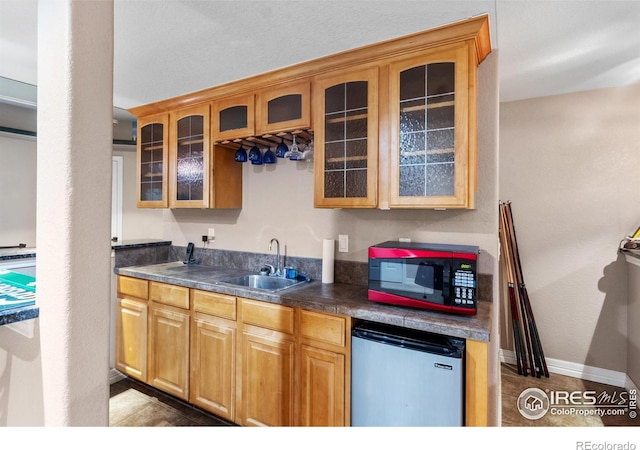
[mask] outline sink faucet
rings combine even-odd
[[[275,276],[282,276],[282,273],[280,261],[280,246],[279,242],[276,238],[272,238],[269,244],[269,251],[271,251],[273,242],[275,241],[277,248],[276,263],[276,267]]]

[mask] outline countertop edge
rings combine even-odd
[[[274,293],[220,283],[225,276],[221,275],[206,282],[184,274],[164,273],[163,268],[170,267],[171,263],[144,266],[133,266],[114,268],[115,274],[171,284],[268,302],[348,316],[355,319],[368,320],[424,331],[483,342],[491,341],[492,302],[485,300],[478,301],[478,315],[468,316],[456,315],[371,302],[366,299],[366,286],[347,285],[338,283],[327,285],[317,280]],[[225,273],[225,269],[220,269],[221,273]]]
[[[35,305],[31,305],[29,306],[19,307],[0,311],[0,326],[18,322],[35,318],[39,318],[39,308]]]

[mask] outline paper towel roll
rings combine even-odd
[[[334,282],[334,269],[335,247],[335,240],[331,239],[324,239],[323,242],[322,265],[322,283],[330,284]]]

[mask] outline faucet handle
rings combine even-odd
[[[260,270],[260,274],[262,275],[267,274],[265,275],[270,275],[274,274],[276,270],[275,269],[273,265],[268,264],[264,264],[262,268]]]

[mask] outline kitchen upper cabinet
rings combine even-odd
[[[171,137],[170,158],[172,169],[170,175],[170,198],[169,207],[174,208],[209,208],[209,182],[210,152],[209,148],[210,126],[209,105],[207,104],[181,110],[171,113],[170,118]]]
[[[229,141],[254,135],[255,131],[255,94],[249,94],[231,97],[217,100],[212,103],[212,132],[214,142]]]
[[[404,58],[389,64],[389,97],[387,118],[390,128],[388,202],[389,208],[473,208],[476,188],[476,67],[471,55],[472,49],[468,44],[458,44]]]
[[[191,355],[190,402],[199,407],[230,421],[235,421],[236,379],[236,341],[237,337],[236,314],[236,298],[232,296],[197,290],[191,290],[193,310],[191,336]]]
[[[261,135],[272,134],[299,129],[311,129],[311,84],[309,80],[304,80],[299,82],[285,83],[261,90],[257,93],[256,102],[256,134]]]
[[[137,132],[138,137],[137,146],[137,207],[163,208],[168,206],[168,174],[169,114],[160,114],[138,119]]]
[[[372,208],[377,206],[378,172],[378,67],[374,66],[369,68],[347,73],[342,72],[319,76],[314,79],[313,92],[314,117],[318,125],[314,134],[315,168],[314,207],[331,207]]]
[[[147,341],[148,300],[148,281],[122,276],[118,276],[117,281],[116,333],[116,368],[121,372],[143,382],[147,382]]]
[[[155,387],[184,400],[189,400],[190,308],[189,289],[184,287],[155,282],[150,282],[149,331],[148,354],[148,383]]]

